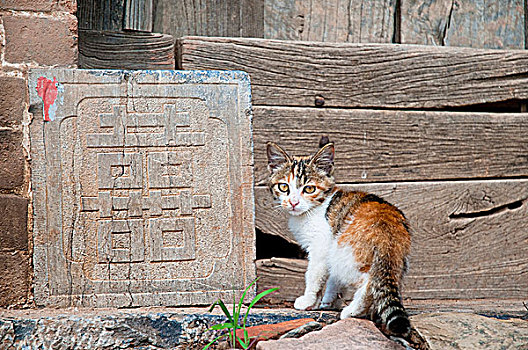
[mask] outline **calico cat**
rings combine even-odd
[[[291,157],[282,148],[271,142],[267,144],[268,168],[270,172],[269,185],[272,195],[281,208],[290,214],[289,227],[300,245],[308,254],[309,263],[306,273],[305,294],[297,298],[294,304],[295,309],[304,310],[317,307],[325,281],[326,286],[319,308],[330,308],[342,288],[355,287],[353,301],[341,311],[341,318],[366,316],[377,322],[385,333],[396,336],[406,336],[410,330],[409,318],[401,302],[400,287],[403,276],[406,271],[411,239],[406,219],[402,212],[376,195],[355,191],[347,191],[336,186],[333,175],[334,169],[334,144],[323,138],[317,153],[310,157]]]

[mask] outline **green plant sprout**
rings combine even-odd
[[[214,325],[208,330],[218,330],[227,329],[228,332],[217,337],[205,346],[202,350],[206,350],[216,341],[224,337],[229,337],[229,340],[232,347],[235,347],[237,341],[243,349],[248,349],[252,344],[251,340],[246,329],[246,323],[251,308],[263,297],[278,290],[278,287],[268,289],[260,293],[254,297],[248,306],[244,317],[240,326],[239,323],[242,305],[248,291],[257,281],[258,277],[248,285],[244,291],[237,304],[233,293],[233,310],[231,314],[222,300],[219,299],[211,305],[209,312],[211,312],[218,304],[229,321],[221,324]],[[241,339],[236,333],[237,329],[242,329],[243,331],[244,339]]]

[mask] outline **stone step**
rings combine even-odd
[[[311,350],[318,350],[323,349],[328,350],[357,349],[402,350],[406,348],[385,337],[375,326],[372,322],[362,319],[349,318],[335,323],[328,326],[319,331],[312,332],[297,339],[287,339],[271,340],[260,342],[257,346],[257,350],[292,350],[296,349]]]
[[[411,318],[413,326],[416,330],[427,343],[431,350],[439,350],[488,349],[492,350],[499,349],[528,349],[528,320],[517,318],[502,319],[467,313],[453,313],[435,313],[416,315]]]
[[[59,309],[46,308],[37,310],[0,310],[0,349],[66,349],[71,350],[104,349],[200,349],[221,333],[208,330],[212,325],[225,322],[226,318],[217,307],[213,312],[208,312],[208,308],[148,308],[126,309],[81,309],[77,308]],[[248,318],[247,326],[252,326],[281,323],[287,321],[310,318],[324,324],[335,322],[338,316],[338,312],[320,311],[301,312],[289,309],[252,309]]]
[[[0,349],[108,349],[201,349],[222,332],[208,330],[212,325],[226,322],[226,318],[218,308],[210,312],[205,308],[148,308],[126,309],[45,309],[34,310],[0,310]],[[362,319],[349,319],[338,321],[338,313],[330,311],[311,311],[303,312],[290,309],[251,309],[247,324],[250,336],[266,329],[273,340],[260,341],[255,347],[260,350],[317,349],[404,349],[401,345],[383,335],[372,322]],[[528,321],[521,318],[503,319],[468,313],[449,312],[422,314],[411,316],[413,331],[409,340],[411,347],[418,350],[463,349],[528,349]],[[318,324],[306,335],[299,328],[285,337],[280,335],[301,324]],[[228,346],[225,341],[215,343],[214,349]]]

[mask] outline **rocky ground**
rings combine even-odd
[[[253,309],[248,319],[249,335],[262,341],[254,344],[259,350],[304,349],[403,349],[407,348],[422,349],[528,349],[528,321],[521,318],[511,318],[503,319],[467,313],[457,313],[453,312],[420,314],[412,316],[413,332],[407,341],[395,341],[386,337],[370,321],[358,319],[337,320],[337,312],[300,312],[289,309]],[[0,349],[200,349],[219,333],[208,330],[211,325],[226,321],[225,317],[217,311],[210,313],[206,309],[192,308],[182,309],[151,308],[126,310],[106,309],[77,309],[55,310],[51,309],[29,310],[0,310]],[[216,343],[215,348],[229,348],[228,343]]]

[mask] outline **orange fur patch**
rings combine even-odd
[[[385,261],[393,267],[389,270],[399,275],[403,270],[405,258],[409,253],[411,241],[410,235],[405,226],[405,219],[401,213],[393,206],[385,203],[371,202],[364,202],[359,205],[354,212],[348,214],[347,219],[353,222],[343,228],[338,240],[338,244],[352,246],[355,253],[355,258],[361,269],[366,269],[372,265],[375,251],[383,256]],[[398,276],[390,276],[394,277],[399,280]]]

